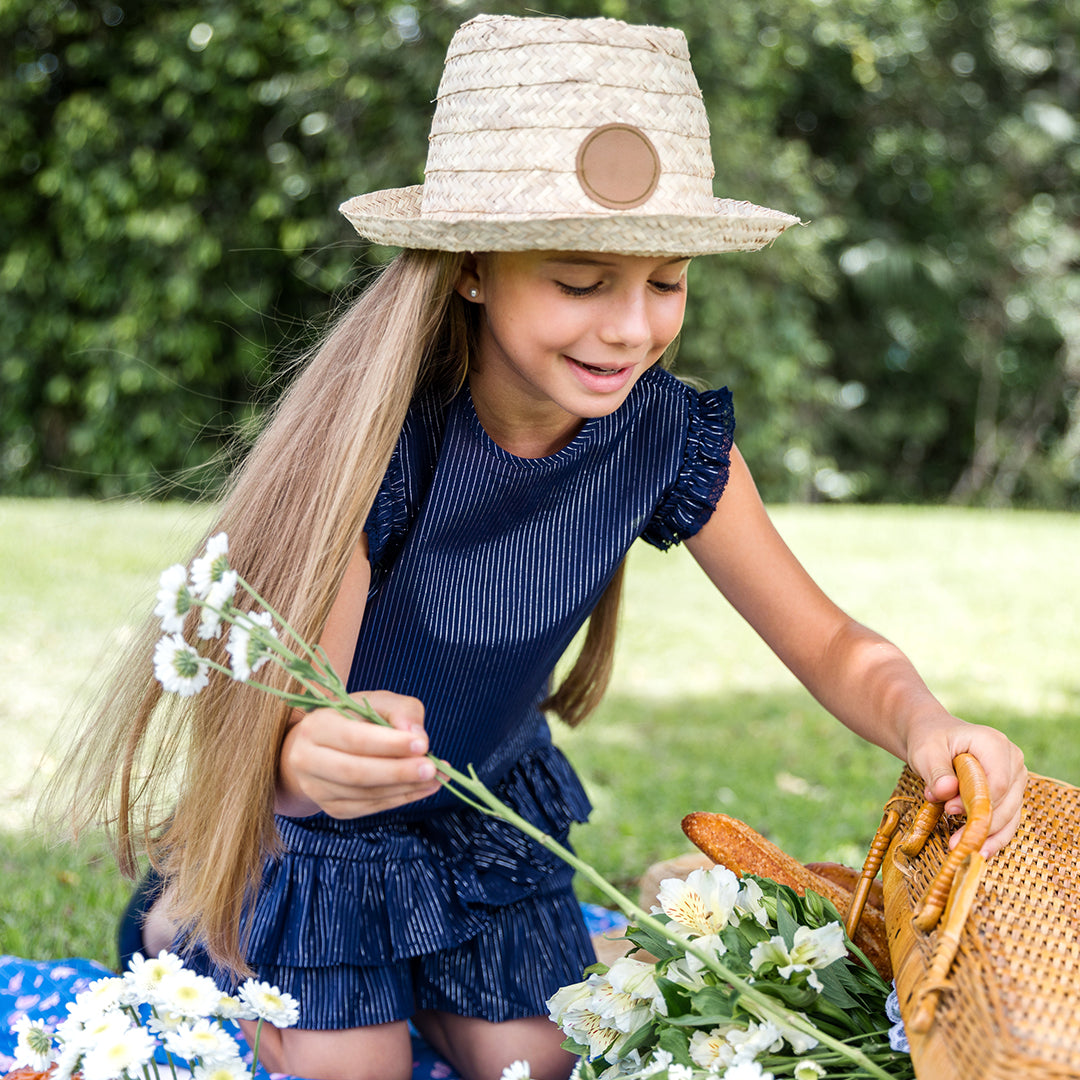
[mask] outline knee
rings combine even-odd
[[[407,1030],[404,1024],[381,1026],[335,1031],[264,1028],[259,1041],[259,1062],[268,1072],[305,1077],[309,1080],[411,1080],[413,1071],[411,1045]]]

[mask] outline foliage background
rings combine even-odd
[[[682,0],[546,0],[544,11],[565,15],[601,14],[683,27],[713,124],[717,192],[787,209],[808,221],[765,252],[697,263],[679,370],[733,387],[739,408],[740,442],[768,499],[934,500],[1076,508],[1080,496],[1080,0],[891,0],[764,0],[703,4]],[[316,328],[389,251],[360,246],[333,208],[352,193],[421,181],[428,125],[446,45],[456,25],[479,11],[527,13],[527,3],[315,0],[116,3],[106,0],[1,0],[0,13],[0,409],[0,492],[30,494],[201,491],[216,484],[220,450],[238,443]]]

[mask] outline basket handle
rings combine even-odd
[[[914,1011],[905,1020],[908,1031],[918,1034],[929,1032],[933,1024],[939,997],[947,985],[946,979],[959,947],[962,932],[985,870],[985,860],[979,850],[989,832],[992,810],[987,778],[977,759],[966,753],[957,756],[953,761],[967,818],[958,840],[915,908],[912,921],[919,930],[928,931],[938,925],[939,931],[933,953],[920,983],[913,993]],[[857,926],[871,883],[876,876],[900,820],[900,814],[889,805],[873,841],[845,921],[845,927],[850,938]],[[914,820],[908,834],[898,846],[904,856],[917,856],[942,816],[944,804],[924,803]]]
[[[992,809],[988,782],[982,767],[973,755],[965,753],[954,758],[954,766],[960,785],[960,792],[967,816],[967,820],[955,845],[914,910],[913,922],[918,929],[925,932],[936,926],[945,908],[957,873],[967,857],[978,852],[989,833],[992,815]],[[903,848],[904,854],[913,855],[921,851],[929,831],[914,846],[914,836],[908,836]]]
[[[953,762],[967,816],[960,838],[915,908],[915,925],[925,932],[936,925],[945,908],[956,873],[967,856],[978,851],[988,834],[992,815],[988,781],[978,760],[972,754],[962,753]],[[872,842],[845,919],[845,929],[850,939],[857,929],[869,892],[900,821],[900,814],[889,805]],[[945,804],[925,802],[919,810],[907,835],[899,846],[904,855],[913,856],[920,852],[942,816]]]

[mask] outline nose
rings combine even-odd
[[[628,348],[640,347],[648,343],[652,336],[647,301],[643,293],[636,290],[628,291],[612,295],[600,333],[601,340],[606,344]]]

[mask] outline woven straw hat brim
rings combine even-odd
[[[360,235],[378,244],[407,248],[448,251],[519,251],[542,250],[603,252],[638,256],[697,255],[759,250],[800,220],[794,215],[730,198],[712,198],[712,215],[651,214],[626,211],[577,216],[522,214],[461,214],[446,218],[421,215],[422,184],[359,195],[342,204],[340,210]]]

